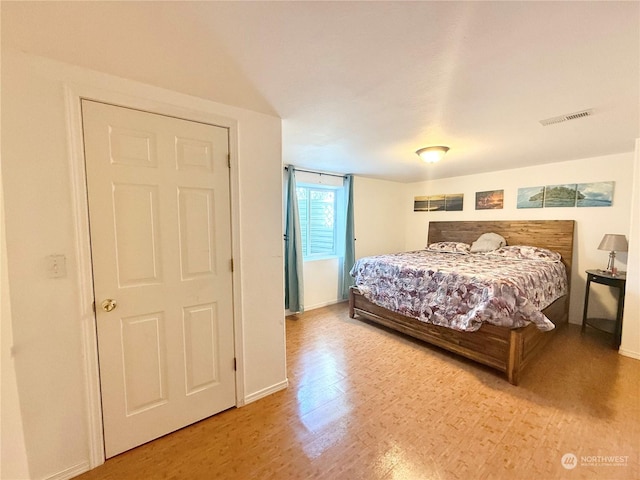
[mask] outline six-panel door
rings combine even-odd
[[[235,389],[232,292],[228,130],[225,128],[84,100],[82,105],[93,267],[106,456],[110,457],[235,405]]]

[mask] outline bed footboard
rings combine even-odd
[[[486,365],[505,373],[508,380],[512,385],[517,385],[522,371],[531,360],[542,348],[552,336],[554,331],[542,332],[533,324],[517,329],[510,329],[485,323],[477,332],[463,332],[419,321],[388,310],[372,303],[364,297],[356,287],[352,287],[349,296],[349,316],[354,319],[357,315],[405,334]],[[560,305],[554,307],[564,311],[564,296]]]

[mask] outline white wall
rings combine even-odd
[[[633,177],[633,193],[631,199],[632,210],[631,215],[631,229],[629,239],[629,255],[624,316],[623,323],[623,332],[620,353],[640,360],[640,139],[636,139],[636,144]]]
[[[3,50],[2,57],[2,162],[5,202],[5,218],[12,329],[12,350],[27,458],[32,478],[41,478],[86,464],[89,450],[87,430],[82,345],[74,258],[74,237],[69,180],[66,125],[61,85],[37,74],[32,66],[27,66]],[[46,276],[44,263],[47,256],[55,253],[66,255],[69,274],[66,278],[50,279]]]
[[[12,347],[12,327],[6,251],[3,191],[0,181],[0,321],[0,337],[1,343],[0,350],[1,381],[0,402],[0,479],[28,479],[29,475],[23,431],[23,427],[19,401]]]
[[[406,222],[407,250],[425,248],[429,220],[484,220],[564,219],[576,221],[570,308],[570,322],[581,324],[586,280],[585,269],[606,268],[609,253],[597,249],[604,233],[619,233],[629,236],[632,186],[633,153],[620,154],[551,164],[412,184],[407,186],[404,207]],[[558,184],[595,182],[615,180],[613,206],[605,207],[516,209],[517,188]],[[460,212],[413,212],[413,200],[415,195],[464,193],[464,209]],[[616,289],[605,288],[592,290],[593,295],[590,299],[590,312],[597,315],[601,313],[614,318]],[[504,189],[504,208],[500,210],[475,210],[475,192]],[[618,267],[622,270],[626,269],[627,254],[618,254],[616,259]]]
[[[303,261],[304,296],[303,300],[305,312],[306,311],[337,303],[342,301],[341,295],[339,291],[340,266],[341,262],[339,258],[329,258],[326,259]]]
[[[72,176],[64,91],[65,84],[107,91],[174,109],[221,116],[238,121],[237,169],[239,181],[236,241],[241,251],[235,263],[240,266],[241,290],[241,320],[243,328],[240,363],[244,379],[242,402],[252,400],[286,386],[285,344],[284,340],[281,183],[281,122],[278,118],[211,102],[13,51],[2,50],[2,159],[5,212],[8,284],[10,288],[11,330],[3,326],[2,359],[13,355],[19,405],[3,406],[2,418],[22,418],[25,454],[31,478],[69,477],[87,468],[90,462],[89,441],[91,436],[83,344],[81,295],[86,286],[76,260],[78,256],[71,182]],[[68,275],[61,279],[48,279],[45,274],[44,259],[54,253],[66,255]],[[7,443],[20,449],[20,438],[3,439]],[[7,330],[13,338],[4,338]]]
[[[404,251],[406,242],[406,236],[404,208],[407,184],[357,177],[355,182],[354,197],[354,211],[356,259],[366,256]]]

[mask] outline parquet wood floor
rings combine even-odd
[[[590,329],[582,336],[577,325],[561,329],[541,354],[526,370],[518,387],[512,386],[497,372],[366,322],[348,318],[347,304],[339,304],[287,318],[287,355],[289,388],[238,409],[234,408],[116,457],[77,479],[362,479],[372,480],[475,479],[640,479],[640,361],[621,356],[609,347],[609,339]],[[564,454],[575,454],[575,462],[561,463]]]

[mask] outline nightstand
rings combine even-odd
[[[582,333],[588,325],[589,326],[596,329],[613,335],[613,348],[619,348],[621,340],[622,321],[623,315],[626,278],[626,274],[617,274],[615,277],[602,270],[586,270],[587,278],[582,326]],[[618,288],[618,299],[616,319],[594,318],[587,318],[590,288],[592,282]]]

